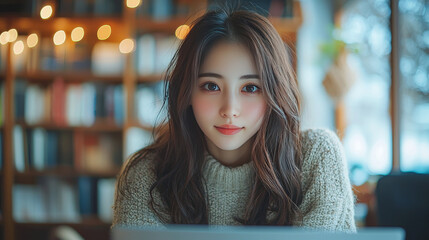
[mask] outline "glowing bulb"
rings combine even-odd
[[[9,32],[7,31],[5,31],[1,33],[0,36],[0,44],[4,45],[8,43],[9,41]]]
[[[38,35],[35,33],[30,34],[27,38],[27,44],[29,48],[32,48],[36,46],[38,42]]]
[[[190,27],[187,25],[182,25],[180,26],[176,29],[175,34],[177,38],[182,40],[186,37],[190,30]]]
[[[24,50],[24,44],[22,40],[18,40],[20,41],[15,42],[13,47],[13,51],[15,55],[17,55],[21,54]]]
[[[46,5],[41,9],[40,14],[41,18],[43,19],[47,19],[51,17],[53,12],[53,9],[51,5]]]
[[[81,27],[77,27],[73,29],[71,33],[71,37],[72,41],[77,42],[83,39],[84,35],[84,29]]]
[[[126,5],[127,3],[127,7],[131,8],[135,8],[139,6],[141,2],[140,0],[127,0]]]
[[[99,40],[105,40],[110,37],[111,33],[111,29],[110,25],[104,25],[100,27],[97,32],[97,36]]]
[[[124,41],[123,39],[119,45],[119,48],[120,52],[125,54],[128,53],[132,52],[134,49],[134,41],[131,39],[124,39]]]
[[[9,36],[9,40],[7,41],[12,42],[16,41],[17,37],[18,37],[18,33],[16,29],[10,29],[8,32]]]
[[[57,31],[54,35],[53,40],[55,45],[60,45],[64,43],[66,39],[66,35],[64,31],[62,30]]]

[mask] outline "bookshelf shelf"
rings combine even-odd
[[[23,128],[27,129],[38,128],[42,128],[48,130],[70,131],[91,132],[110,132],[115,133],[115,132],[119,133],[123,131],[123,127],[117,125],[112,121],[108,120],[102,121],[104,120],[100,120],[96,121],[94,125],[88,126],[65,126],[57,125],[50,123],[28,124],[25,121],[21,120],[16,122],[19,125]]]
[[[85,220],[85,219],[78,223],[62,222],[33,223],[33,222],[14,222],[16,234],[17,239],[52,239],[51,233],[58,227],[62,226],[66,226],[71,228],[78,232],[84,239],[110,239],[110,224],[97,219]]]
[[[36,170],[28,170],[24,172],[15,172],[15,178],[16,182],[21,183],[33,183],[36,178],[43,177],[49,177],[70,178],[76,178],[84,176],[99,178],[115,178],[119,172],[120,168],[116,168],[109,171],[98,172],[90,171],[78,171],[71,167],[58,167],[56,168],[48,169],[40,171]]]
[[[158,81],[162,80],[163,76],[160,74],[155,74],[151,75],[141,76],[136,77],[138,78],[136,79],[137,83],[151,83],[160,82]]]
[[[107,223],[95,217],[87,219],[83,218],[80,222],[15,222],[15,224],[19,227],[45,227],[49,228],[58,226],[65,225],[75,228],[79,228],[96,227],[110,227],[111,223]]]
[[[48,83],[52,82],[55,78],[62,78],[65,82],[70,83],[96,82],[100,82],[112,84],[120,84],[124,81],[122,76],[105,76],[95,75],[89,72],[81,72],[83,71],[75,72],[53,72],[41,71],[39,72],[24,73],[20,73],[15,77],[22,79],[26,79],[30,82]]]

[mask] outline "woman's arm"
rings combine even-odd
[[[348,171],[345,156],[340,141],[333,132],[326,130],[319,129],[306,131],[303,135],[303,153],[304,155],[302,172],[303,182],[303,191],[304,195],[300,208],[303,214],[303,220],[302,225],[305,227],[322,229],[336,231],[355,232],[356,228],[354,218],[354,197],[348,175]]]

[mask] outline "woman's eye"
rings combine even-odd
[[[254,93],[260,90],[260,88],[255,85],[248,85],[244,87],[243,87],[242,91],[252,93]]]
[[[219,88],[216,84],[212,83],[207,83],[203,85],[203,89],[210,91],[218,91],[219,89]]]

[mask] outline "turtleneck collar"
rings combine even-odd
[[[231,168],[222,164],[214,158],[214,157],[207,153],[205,159],[205,164],[203,170],[203,174],[205,181],[206,179],[207,186],[216,186],[218,189],[219,187],[227,191],[241,191],[245,188],[252,186],[251,182],[253,182],[254,174],[254,170],[253,163],[251,162],[243,164],[243,165]]]

